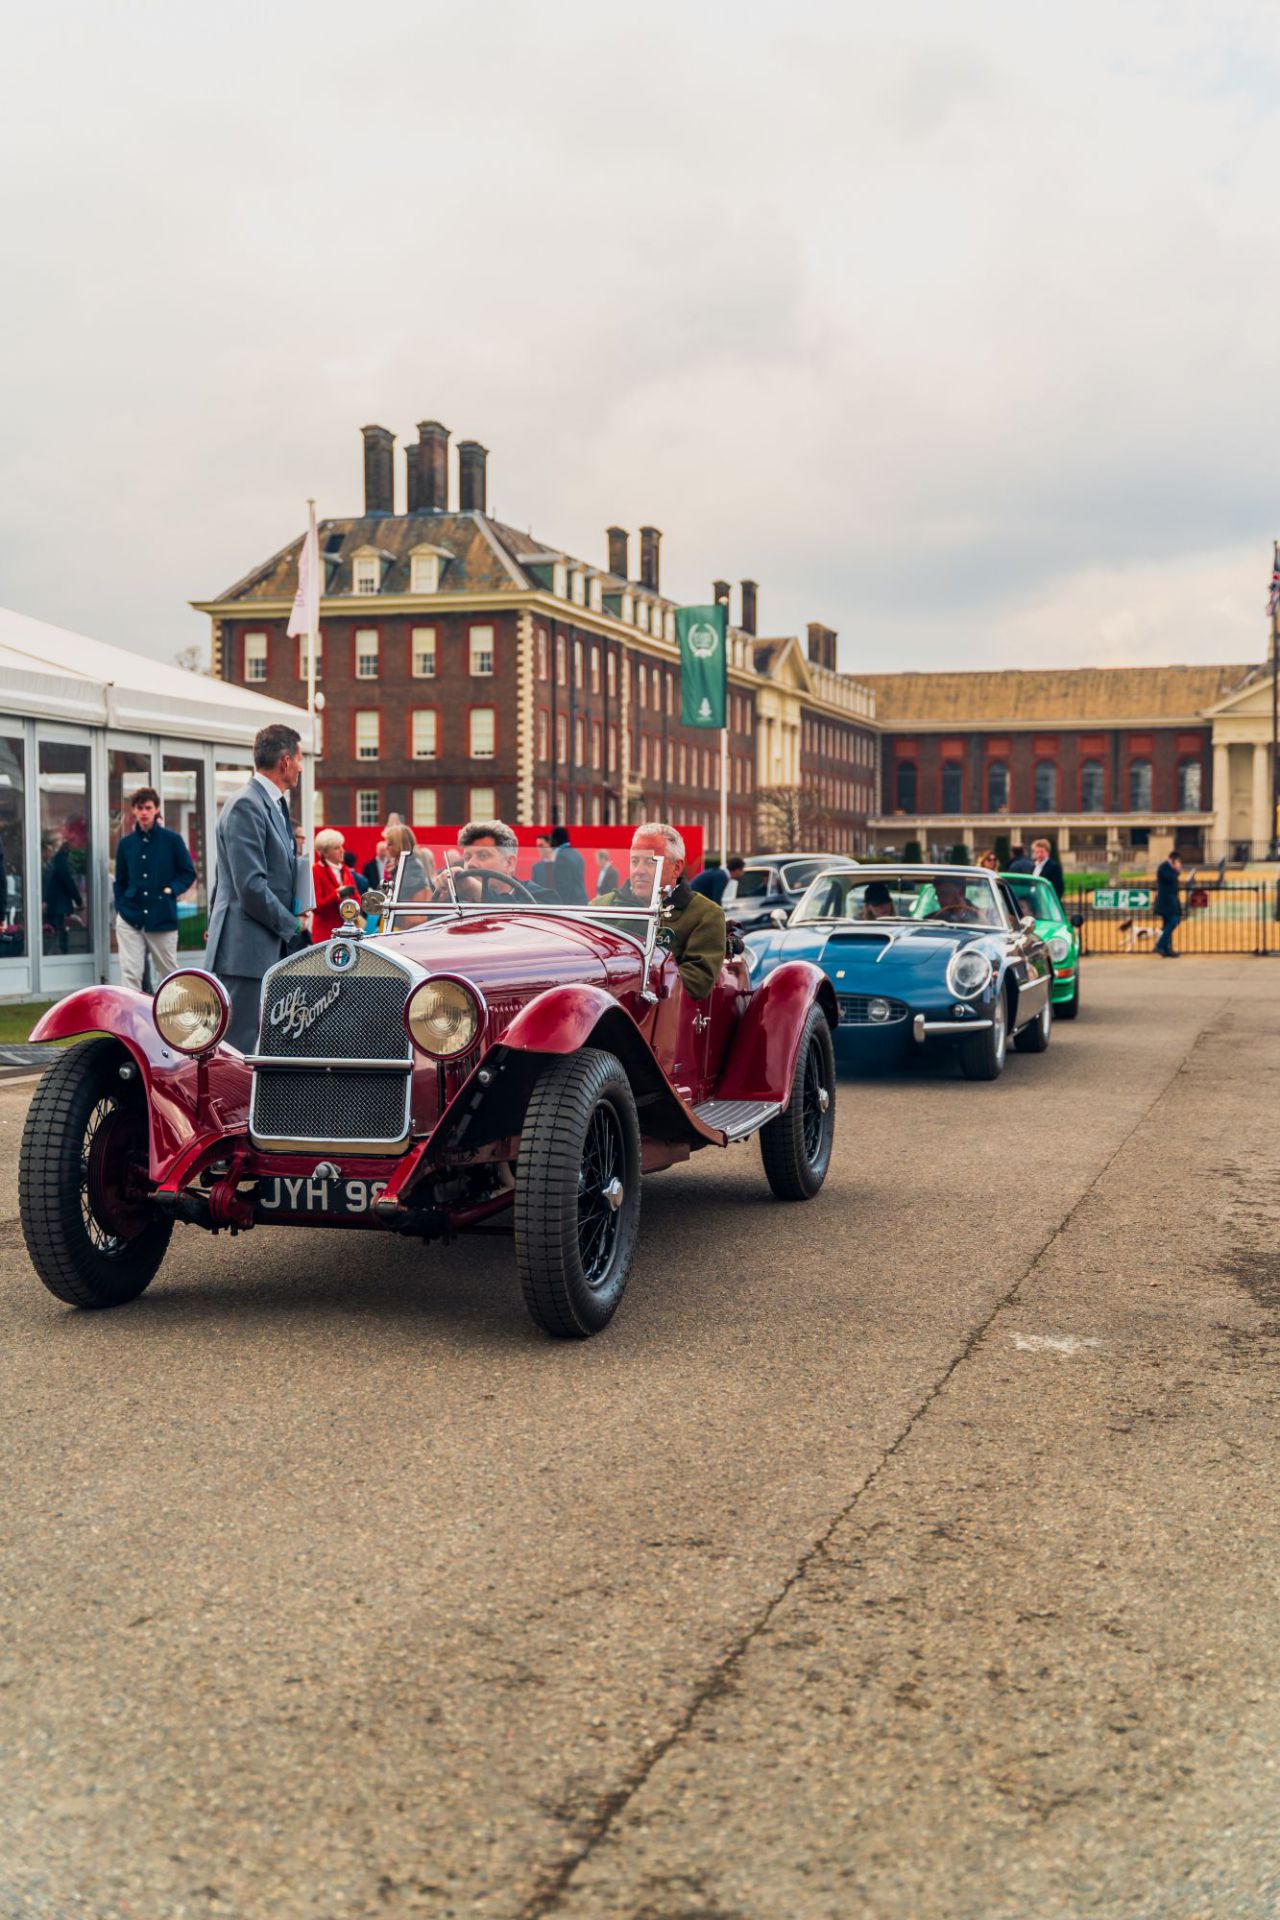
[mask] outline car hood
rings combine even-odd
[[[827,930],[810,926],[776,930],[767,941],[753,936],[748,944],[763,955],[765,973],[785,959],[805,958],[817,962],[833,980],[838,991],[892,994],[909,991],[913,984],[941,983],[948,960],[957,949],[986,937],[1000,938],[995,930],[966,926],[946,926],[920,923],[890,934],[851,928]]]
[[[534,988],[573,982],[596,983],[616,993],[642,986],[643,958],[635,943],[606,925],[547,914],[463,914],[454,919],[434,915],[430,921],[394,934],[373,937],[368,944],[407,959],[431,974],[448,973],[461,975],[483,989],[495,987]]]

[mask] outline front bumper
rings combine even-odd
[[[931,1019],[921,1012],[913,1016],[911,1024],[912,1037],[919,1044],[935,1037],[952,1037],[989,1030],[994,1026],[991,1018],[955,1019],[937,1018]]]

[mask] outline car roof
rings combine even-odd
[[[985,879],[992,882],[1004,877],[982,867],[957,865],[952,863],[914,862],[848,862],[856,868],[860,876],[873,877],[886,874],[904,876],[916,870],[929,875],[939,875],[948,877]],[[844,865],[834,863],[827,871],[845,871]],[[822,878],[821,873],[814,878]]]
[[[853,857],[818,851],[801,851],[744,856],[745,865],[749,867],[782,865],[799,860],[818,860],[831,863],[832,867],[855,866],[861,864]]]

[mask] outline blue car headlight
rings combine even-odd
[[[948,991],[955,999],[970,999],[981,995],[991,983],[994,970],[990,957],[980,947],[968,946],[960,949],[952,955],[947,968],[946,980]]]

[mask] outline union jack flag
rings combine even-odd
[[[1273,571],[1271,577],[1267,609],[1268,616],[1274,619],[1280,611],[1280,546],[1273,555]]]

